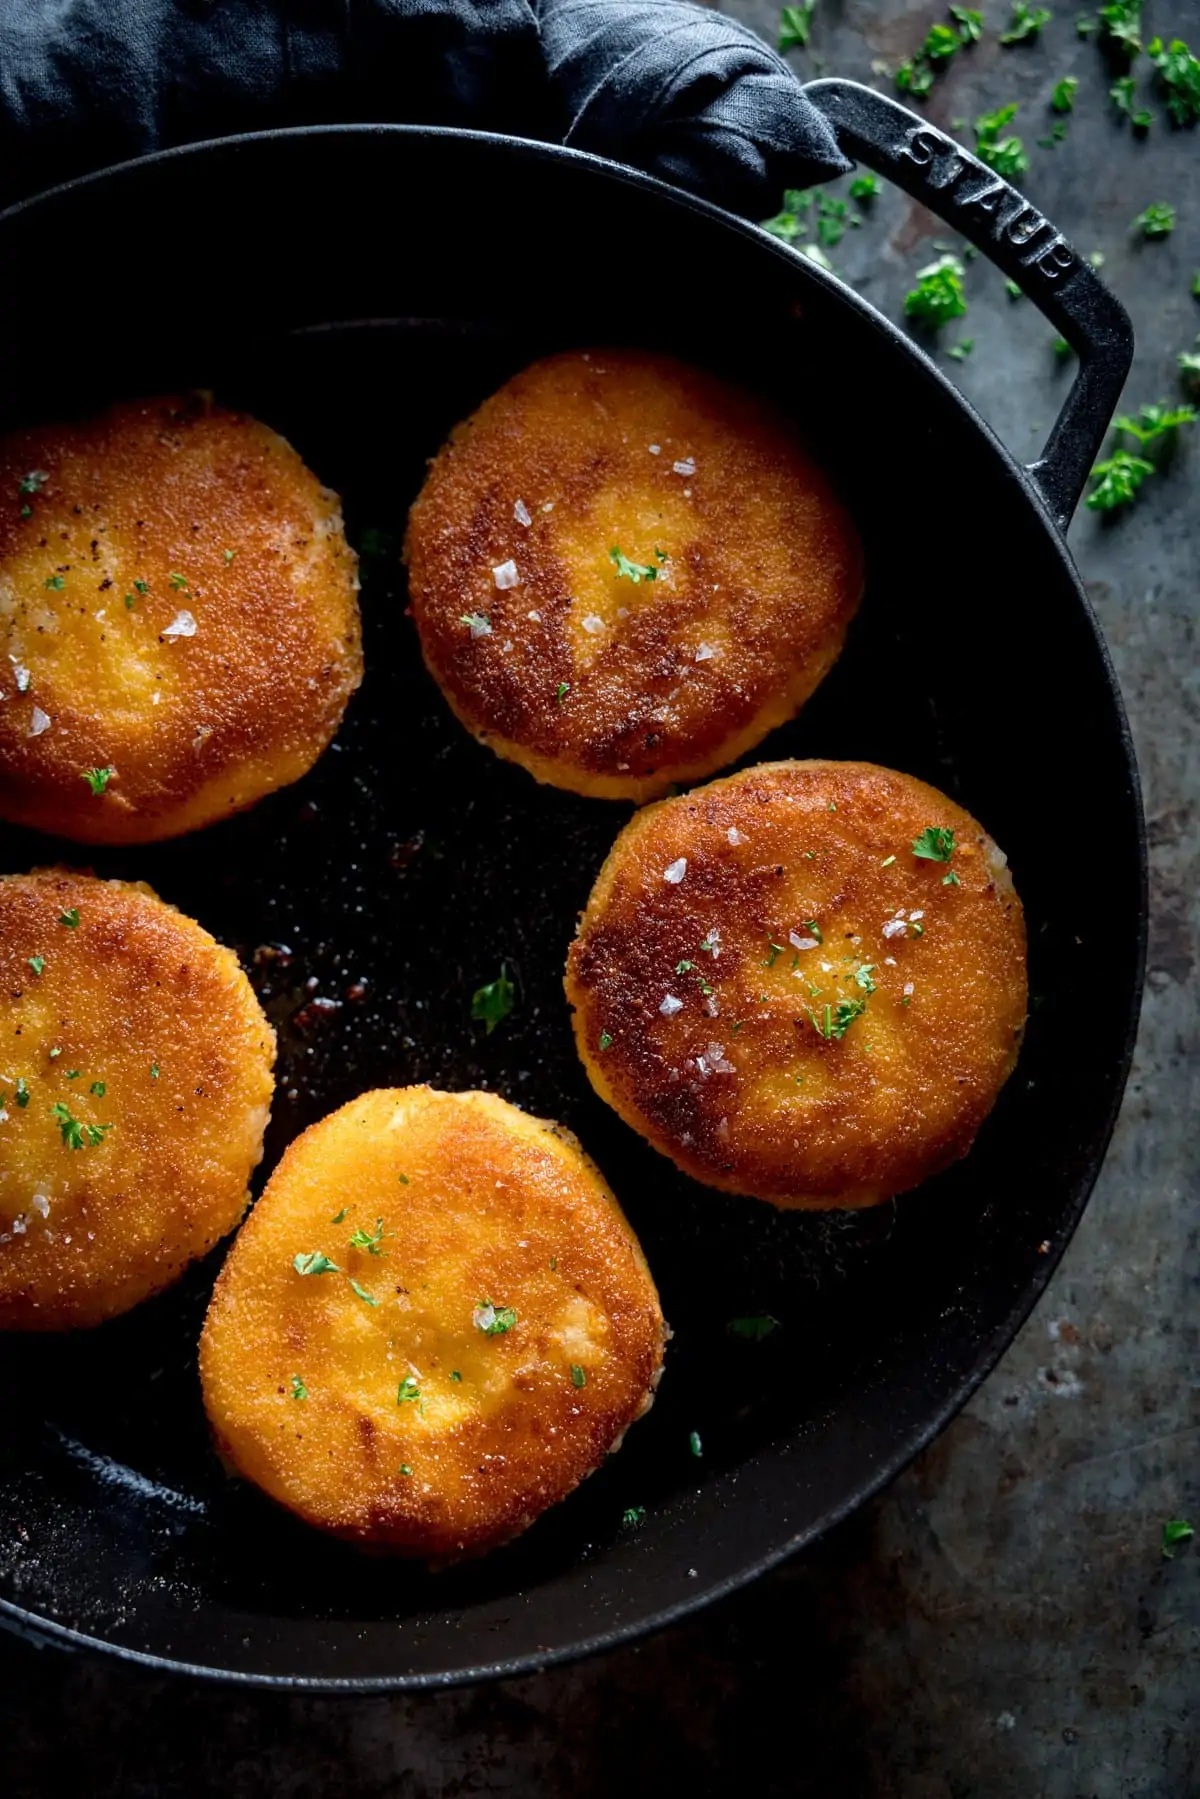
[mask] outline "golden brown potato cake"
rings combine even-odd
[[[666,356],[623,348],[555,355],[515,376],[451,434],[411,511],[406,544],[412,606],[427,664],[458,717],[477,737],[545,782],[593,796],[641,800],[729,763],[797,711],[836,660],[861,593],[860,550],[851,524],[788,422],[759,398]]]
[[[762,765],[641,811],[623,830],[598,877],[568,958],[566,984],[579,1051],[594,1087],[629,1124],[698,1181],[793,1208],[865,1207],[904,1191],[966,1153],[1016,1060],[1027,1005],[1023,914],[1000,851],[970,815],[932,787],[904,774],[867,764],[789,761]]]
[[[204,1399],[219,1447],[233,1468],[311,1524],[365,1544],[438,1561],[478,1552],[512,1538],[595,1469],[648,1406],[661,1368],[664,1328],[658,1297],[638,1243],[602,1177],[571,1134],[486,1092],[447,1093],[421,1086],[367,1093],[306,1130],[287,1152],[231,1251],[214,1292],[200,1347]]]
[[[135,843],[180,835],[240,810],[305,774],[329,742],[362,675],[355,557],[344,541],[339,504],[282,438],[252,418],[194,399],[164,398],[119,404],[100,417],[15,432],[0,443],[0,817],[90,843]]]
[[[47,869],[0,879],[0,1329],[47,1330],[98,1324],[167,1286],[237,1223],[247,1203],[249,1175],[259,1160],[273,1086],[274,1035],[234,954],[144,886]]]

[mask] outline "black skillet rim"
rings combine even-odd
[[[343,1678],[268,1674],[202,1665],[111,1642],[28,1611],[0,1594],[0,1625],[37,1645],[95,1652],[152,1670],[241,1687],[296,1692],[367,1695],[399,1691],[439,1690],[533,1673],[630,1644],[738,1591],[832,1529],[893,1481],[953,1419],[995,1367],[1039,1301],[1077,1227],[1103,1165],[1122,1104],[1137,1037],[1145,976],[1149,914],[1148,849],[1138,767],[1131,731],[1108,647],[1065,540],[1038,488],[981,415],[917,343],[852,288],[756,226],[703,199],[631,167],[564,146],[497,133],[383,122],[368,124],[302,126],[209,139],[131,159],[60,184],[0,212],[0,227],[49,201],[87,191],[151,168],[258,144],[323,137],[384,138],[393,137],[473,143],[519,160],[579,164],[601,177],[693,211],[715,225],[751,238],[807,281],[836,290],[839,300],[898,353],[915,360],[924,378],[934,380],[989,446],[1000,472],[1033,509],[1069,581],[1096,647],[1133,797],[1139,897],[1134,978],[1130,986],[1122,1052],[1114,1064],[1112,1099],[1058,1236],[1038,1261],[1016,1304],[978,1346],[969,1372],[961,1378],[951,1397],[818,1524],[797,1533],[736,1572],[657,1612],[561,1647],[443,1672]]]

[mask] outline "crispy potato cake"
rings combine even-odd
[[[624,829],[600,872],[569,955],[565,983],[581,1057],[594,1087],[629,1124],[698,1181],[793,1208],[865,1207],[908,1189],[965,1154],[1015,1063],[1027,1008],[1023,914],[1001,852],[972,817],[938,791],[907,775],[868,764],[788,761],[759,766],[641,811]]]
[[[255,420],[196,399],[165,398],[119,404],[101,416],[17,432],[0,440],[0,817],[90,843],[136,843],[179,835],[238,811],[305,774],[331,739],[362,673],[355,559],[343,536],[339,503],[280,436]]]
[[[237,1223],[247,1203],[249,1175],[259,1160],[273,1087],[274,1035],[234,954],[143,885],[50,870],[0,878],[0,1329],[46,1330],[92,1325],[127,1310],[173,1281]]]
[[[658,1297],[638,1243],[602,1177],[569,1133],[486,1092],[447,1093],[421,1086],[367,1093],[306,1130],[288,1150],[233,1247],[217,1284],[201,1340],[204,1399],[220,1450],[233,1468],[311,1524],[365,1544],[438,1561],[478,1552],[512,1538],[592,1472],[648,1407],[661,1368],[664,1328]]]
[[[796,712],[836,660],[861,594],[861,556],[854,528],[788,422],[760,399],[669,357],[624,348],[554,355],[515,376],[451,434],[412,509],[406,543],[412,606],[426,662],[459,719],[480,739],[545,782],[592,796],[641,800],[731,762]]]

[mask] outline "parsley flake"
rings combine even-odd
[[[64,577],[57,573],[45,579],[44,587],[50,590],[59,591],[63,589],[65,585]]]
[[[952,870],[942,877],[942,885],[960,886],[961,882],[959,876]]]
[[[462,1375],[460,1371],[454,1370],[450,1372],[450,1380],[456,1383],[461,1383],[462,1379]]]
[[[1175,1546],[1195,1538],[1195,1530],[1191,1523],[1185,1520],[1169,1520],[1164,1523],[1162,1528],[1161,1551],[1163,1559],[1173,1559]]]
[[[340,1272],[339,1266],[321,1252],[301,1252],[296,1255],[293,1261],[294,1270],[302,1276],[319,1275],[329,1272]]]
[[[485,1023],[486,1035],[490,1036],[498,1024],[511,1013],[515,1004],[515,988],[508,976],[506,965],[502,965],[501,972],[495,980],[479,988],[472,996],[470,1016],[473,1021]]]
[[[1126,55],[1137,55],[1141,49],[1140,33],[1142,0],[1107,0],[1099,9],[1099,18],[1105,40],[1115,45]]]
[[[611,1047],[613,1040],[613,1036],[607,1031],[602,1031],[599,1038],[599,1048],[601,1052],[605,1052]]]
[[[946,254],[917,272],[917,285],[906,296],[904,306],[905,315],[919,320],[935,330],[966,313],[967,305],[963,284],[964,266],[959,258],[951,254]]]
[[[382,1218],[377,1218],[374,1232],[369,1232],[360,1227],[356,1229],[349,1239],[350,1246],[362,1250],[373,1256],[381,1256],[384,1252],[381,1245],[384,1234]]]
[[[79,1150],[85,1147],[97,1147],[102,1143],[107,1132],[113,1128],[111,1124],[97,1125],[86,1125],[74,1117],[65,1103],[56,1101],[50,1108],[51,1114],[59,1124],[63,1146],[71,1150]]]
[[[778,49],[781,53],[796,47],[807,48],[817,0],[802,0],[802,4],[785,6],[781,9],[779,27]]]
[[[853,1022],[866,1010],[867,1002],[865,997],[851,1000],[841,1000],[834,1004],[826,1003],[819,1018],[810,1011],[809,1015],[816,1030],[827,1041],[842,1039]]]
[[[308,1389],[302,1378],[298,1375],[292,1375],[291,1380],[291,1397],[295,1400],[305,1400],[308,1396]]]
[[[58,923],[69,929],[76,929],[81,921],[78,907],[72,907],[60,913]]]
[[[35,976],[39,977],[43,974],[46,963],[45,958],[39,954],[27,959],[27,964]]]
[[[956,847],[954,829],[932,826],[925,828],[919,836],[912,841],[912,852],[916,857],[934,861],[948,863],[953,855]]]
[[[982,115],[974,121],[977,157],[1004,177],[1019,176],[1028,170],[1029,161],[1021,138],[1015,135],[1000,137],[1001,130],[1016,116],[1019,109],[1014,101],[990,114]]]
[[[566,681],[561,681],[556,690],[556,703],[561,704],[570,688],[570,683]]]
[[[974,339],[964,339],[947,349],[947,354],[951,359],[961,363],[974,351]]]
[[[1180,39],[1173,39],[1167,47],[1157,35],[1146,47],[1147,55],[1158,71],[1159,82],[1165,91],[1167,110],[1174,124],[1180,127],[1193,126],[1200,122],[1200,60],[1190,52],[1188,45]]]
[[[873,201],[882,191],[880,181],[873,172],[865,171],[852,181],[849,187],[850,196],[861,204]]]
[[[489,1299],[479,1302],[473,1313],[473,1323],[484,1335],[491,1336],[506,1334],[518,1323],[518,1315],[513,1308],[506,1306],[496,1307]]]
[[[981,10],[970,9],[957,5],[950,5],[949,10],[951,15],[958,24],[960,40],[965,45],[977,42],[981,39],[983,27],[983,15]]]
[[[729,1320],[726,1328],[731,1335],[749,1341],[761,1341],[781,1327],[779,1321],[771,1315],[763,1314],[734,1318]]]
[[[234,548],[226,548],[223,552],[223,560],[225,565],[228,566],[234,558],[237,552]]]
[[[398,1472],[401,1476],[408,1477],[412,1477],[413,1473],[412,1465],[406,1464],[400,1464]]]
[[[139,595],[144,596],[150,591],[149,583],[143,580],[135,579],[132,584],[134,589]]]
[[[98,1080],[91,1083],[89,1091],[93,1095],[100,1098],[106,1097],[106,1083]]]
[[[27,473],[18,484],[18,493],[23,495],[36,493],[40,491],[48,479],[48,474],[41,470],[34,470]]]
[[[1117,112],[1127,117],[1135,133],[1143,134],[1149,130],[1154,119],[1149,109],[1136,107],[1134,103],[1135,81],[1134,76],[1126,74],[1114,80],[1109,90],[1109,95]]]
[[[356,1295],[370,1306],[377,1308],[380,1302],[360,1285],[356,1280],[351,1277],[348,1282]]]
[[[116,771],[114,767],[110,766],[92,768],[84,772],[82,777],[88,784],[94,796],[98,796],[103,794]]]
[[[1026,0],[1013,0],[1012,14],[1007,31],[1000,35],[999,41],[1005,48],[1036,39],[1042,27],[1052,19],[1052,12],[1047,9],[1028,5]]]
[[[333,1217],[330,1222],[335,1225],[339,1224],[344,1221],[348,1214],[348,1208],[344,1207]]]
[[[854,977],[857,985],[869,994],[876,991],[877,984],[873,978],[877,965],[867,964],[858,966]]]
[[[1144,238],[1151,241],[1160,240],[1170,235],[1175,226],[1176,216],[1174,207],[1166,202],[1152,202],[1134,219],[1132,228],[1140,230]]]
[[[483,613],[473,612],[460,616],[459,622],[468,628],[472,638],[476,639],[492,635],[492,627],[489,615]]]
[[[638,1505],[625,1508],[622,1514],[622,1526],[627,1529],[637,1529],[642,1523],[646,1514],[646,1507]]]
[[[24,1077],[19,1077],[15,1084],[15,1098],[18,1108],[23,1109],[29,1105],[30,1094],[28,1084]]]
[[[587,1372],[579,1365],[571,1364],[570,1369],[573,1387],[579,1390],[587,1386]]]
[[[641,565],[632,561],[624,555],[617,545],[613,545],[609,552],[609,558],[616,568],[618,577],[628,578],[633,584],[639,584],[643,581],[650,582],[656,580],[660,568],[655,565]],[[665,563],[667,558],[665,553],[656,548],[654,552],[657,564]]]
[[[409,1402],[416,1402],[420,1400],[421,1396],[419,1384],[414,1376],[408,1375],[400,1382],[397,1393],[397,1405]]]
[[[701,1439],[699,1433],[693,1429],[689,1434],[688,1442],[690,1451],[692,1455],[698,1458],[703,1454]]]
[[[159,1078],[160,1069],[159,1068],[159,1063],[155,1062],[150,1065],[149,1073],[151,1079],[156,1080]]]
[[[173,590],[186,592],[189,591],[187,578],[179,572],[169,572],[169,583]]]
[[[1111,512],[1132,503],[1146,478],[1155,472],[1154,465],[1145,459],[1118,448],[1109,458],[1094,465],[1091,472],[1096,485],[1087,496],[1086,504],[1090,509]]]
[[[802,929],[813,937],[819,946],[824,941],[822,932],[817,922],[813,919],[803,920]]]

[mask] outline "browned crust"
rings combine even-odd
[[[865,764],[812,761],[766,764],[641,811],[624,829],[600,872],[568,958],[565,984],[580,1054],[596,1092],[683,1170],[708,1185],[795,1207],[861,1206],[906,1190],[965,1154],[1014,1065],[1026,1011],[1025,935],[1021,907],[996,848],[968,813],[930,786],[903,774]],[[950,865],[914,857],[910,844],[930,825],[954,830],[958,844]],[[866,998],[866,1009],[840,1036],[825,1036],[825,1007]],[[921,929],[884,936],[885,921],[917,910]],[[815,949],[792,946],[788,933],[809,939],[815,920],[823,940]],[[682,856],[688,868],[677,886],[662,877]],[[865,963],[876,990],[868,994],[856,974]],[[715,926],[720,955],[700,949]],[[669,1017],[659,1009],[668,995],[683,1002]]]
[[[308,1129],[288,1150],[222,1269],[205,1324],[200,1361],[205,1403],[222,1454],[233,1467],[307,1522],[362,1544],[438,1561],[480,1551],[518,1534],[596,1467],[648,1404],[662,1363],[663,1323],[657,1293],[636,1240],[605,1182],[570,1134],[487,1093],[450,1094],[421,1087],[368,1093]],[[518,1323],[505,1334],[486,1336],[472,1321],[482,1300],[515,1308]],[[293,1258],[318,1250],[338,1265],[338,1272],[300,1276]],[[383,1221],[379,1256],[350,1244],[352,1230],[373,1231]],[[399,1382],[416,1380],[420,1400],[400,1401]],[[349,1286],[352,1277],[380,1303],[372,1307]],[[308,1396],[292,1397],[297,1376]]]
[[[0,1329],[46,1330],[93,1325],[128,1309],[168,1284],[237,1223],[247,1203],[249,1175],[259,1159],[272,1090],[273,1034],[233,953],[143,886],[50,870],[0,878],[0,1088],[5,1116],[0,1122]],[[69,1149],[51,1108],[58,1103],[82,1123],[112,1125],[99,1144]],[[43,1194],[49,1208],[44,1218],[33,1198]],[[40,976],[29,964],[33,957],[45,961]],[[74,929],[61,921],[78,911]]]
[[[500,754],[527,767],[539,780],[600,797],[646,799],[675,781],[700,778],[744,752],[800,707],[836,659],[861,593],[861,557],[853,526],[786,419],[761,400],[673,358],[628,349],[604,349],[549,357],[512,378],[457,430],[439,454],[411,512],[406,545],[412,607],[427,665],[460,720]],[[614,545],[642,567],[656,566],[656,549],[668,555],[653,583],[620,577],[609,558]],[[521,585],[498,591],[492,569],[513,560]],[[487,617],[491,635],[473,637],[463,617]],[[526,527],[513,514],[519,500],[531,517]],[[583,619],[602,620],[603,630],[585,630]],[[691,458],[694,474],[674,472]]]
[[[178,835],[245,807],[305,773],[331,739],[362,673],[355,556],[343,540],[339,504],[282,438],[252,418],[196,400],[170,397],[121,403],[99,417],[17,432],[0,443],[0,816],[90,843],[132,843]],[[117,771],[102,796],[91,793],[84,771],[112,766]],[[197,620],[193,637],[164,637],[182,610]],[[30,736],[36,708],[52,722],[41,735]],[[34,492],[21,491],[29,476],[47,478]]]

